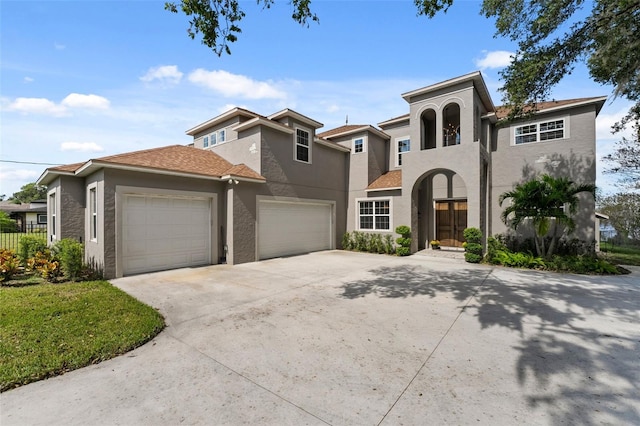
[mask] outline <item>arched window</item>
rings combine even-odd
[[[428,109],[421,114],[421,150],[430,149],[436,148],[436,114],[434,110]]]
[[[443,146],[451,146],[460,144],[460,109],[459,105],[455,103],[451,103],[446,106],[443,111]]]

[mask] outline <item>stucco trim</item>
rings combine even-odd
[[[249,129],[255,126],[262,125],[278,131],[280,131],[289,134],[293,134],[294,130],[280,123],[269,120],[262,117],[256,117],[252,119],[242,123],[236,125],[232,127],[232,130],[239,132]]]
[[[390,191],[395,190],[400,190],[402,189],[401,185],[400,187],[391,187],[379,188],[369,189],[365,189],[365,192],[369,193],[370,192]]]
[[[185,133],[190,136],[193,136],[201,131],[213,126],[218,123],[225,121],[235,116],[256,117],[258,114],[252,112],[238,107],[232,109],[227,111],[222,114],[189,129]]]

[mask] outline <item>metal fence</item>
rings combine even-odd
[[[5,229],[0,231],[0,248],[5,249],[17,250],[21,238],[26,235],[33,236],[42,239],[45,243],[47,239],[47,224],[26,223],[24,232],[16,232],[15,230]]]

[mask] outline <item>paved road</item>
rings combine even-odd
[[[235,266],[220,265],[115,279],[114,284],[159,309],[165,316],[169,327],[147,345],[115,359],[4,393],[0,397],[0,423],[4,426],[20,424],[271,424],[394,425],[457,424],[640,424],[640,268],[624,277],[589,277],[514,270],[467,264],[458,260],[413,256],[406,258],[333,251]]]

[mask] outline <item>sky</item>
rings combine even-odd
[[[506,65],[517,44],[495,36],[494,21],[480,15],[481,1],[457,0],[446,14],[441,13],[434,18],[418,17],[412,0],[375,1],[371,0],[312,0],[311,7],[321,20],[304,28],[291,19],[291,2],[279,0],[267,11],[252,0],[240,1],[245,14],[238,41],[230,46],[233,54],[219,57],[197,39],[187,37],[188,17],[164,11],[164,1],[60,1],[0,0],[0,193],[10,196],[26,183],[34,182],[49,165],[68,164],[130,151],[192,142],[184,131],[237,105],[267,116],[287,107],[323,123],[323,131],[345,124],[347,116],[350,124],[374,124],[407,113],[409,107],[400,94],[480,69],[496,106],[501,104],[499,71]],[[584,65],[579,66],[553,90],[552,99],[610,95],[597,120],[597,160],[609,153],[621,135],[610,135],[610,127],[628,110],[630,102],[612,97],[612,88],[592,82]],[[598,161],[597,185],[606,193],[615,192],[614,177],[602,174],[602,163]]]

